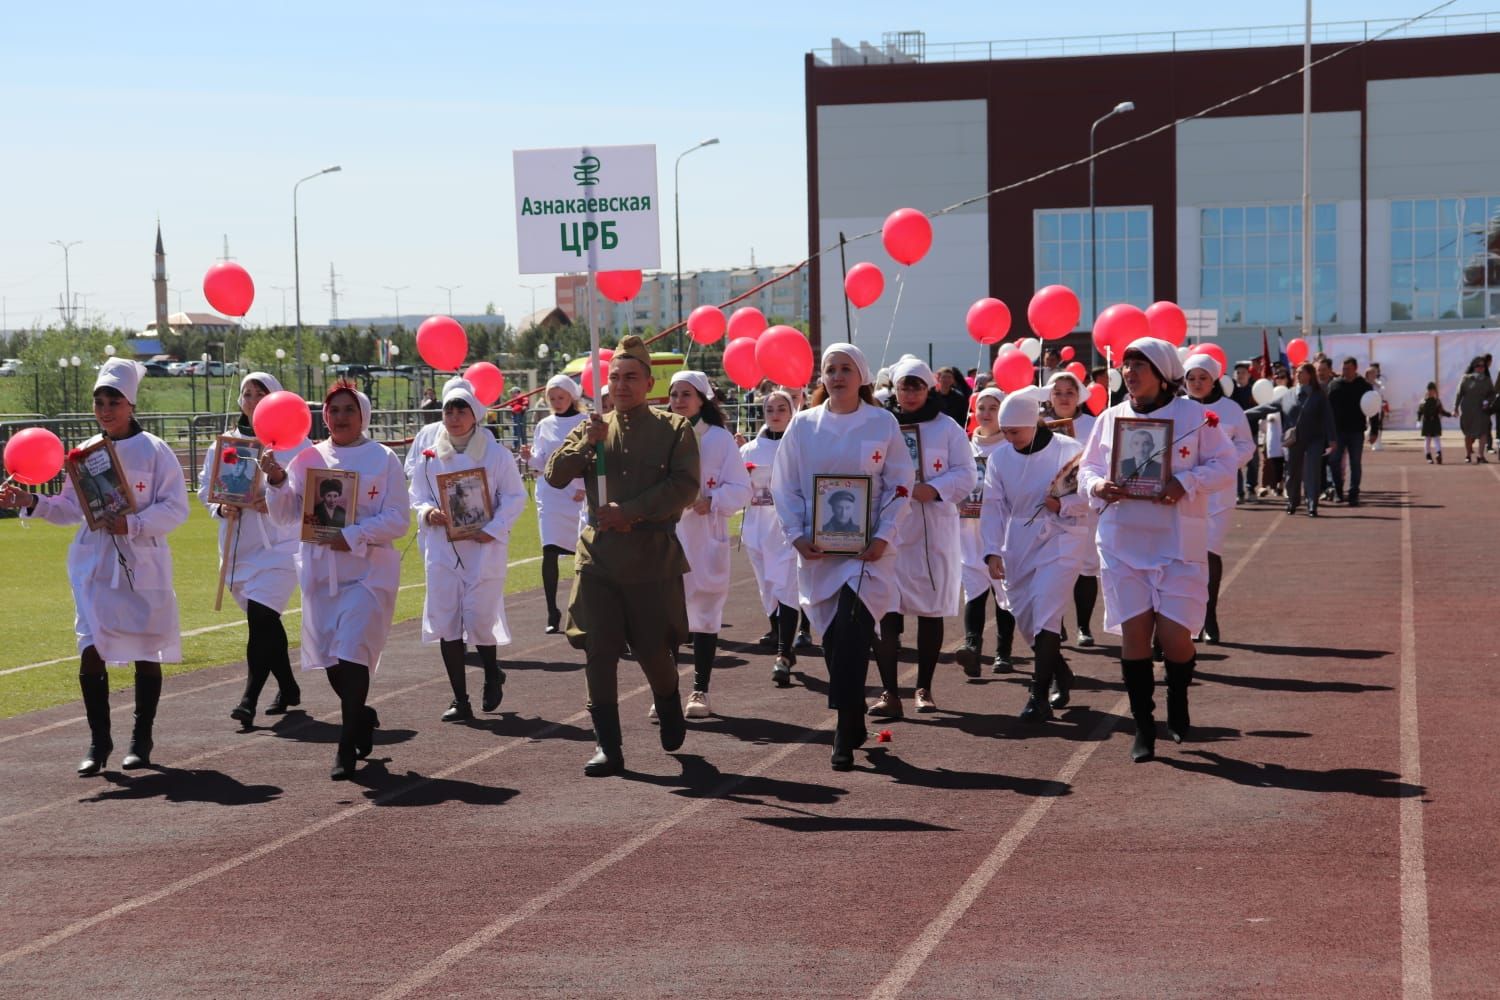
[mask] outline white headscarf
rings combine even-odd
[[[1037,425],[1040,415],[1040,403],[1050,395],[1050,390],[1043,387],[1027,387],[1007,394],[1001,404],[999,422],[999,427],[1033,427]]]
[[[449,390],[455,387],[462,387],[473,392],[473,386],[471,382],[462,376],[456,376],[449,379],[444,383],[440,397],[446,395]]]
[[[1194,369],[1202,369],[1216,382],[1223,376],[1222,368],[1216,359],[1209,355],[1200,353],[1189,356],[1183,364],[1184,374]]]
[[[1058,370],[1051,375],[1046,384],[1049,390],[1059,381],[1065,379],[1073,381],[1077,387],[1080,398],[1081,399],[1087,394],[1082,380],[1071,372],[1064,370]]]
[[[545,386],[545,390],[560,389],[568,392],[575,402],[581,397],[581,389],[578,383],[570,376],[560,373],[550,377]]]
[[[915,357],[908,355],[900,359],[891,369],[892,384],[898,386],[903,379],[915,377],[921,380],[930,388],[936,387],[936,376],[926,363]]]
[[[693,387],[707,400],[713,400],[715,397],[713,388],[705,372],[692,370],[683,370],[675,373],[670,380],[669,388],[681,382],[685,382]]]
[[[851,343],[837,342],[826,347],[820,360],[820,369],[826,366],[831,355],[838,353],[846,355],[854,365],[859,374],[861,385],[868,385],[872,382],[871,370],[863,352]]]
[[[110,388],[119,392],[133,407],[136,402],[139,384],[146,371],[145,366],[137,361],[112,356],[101,365],[93,389]]]
[[[486,410],[471,389],[463,386],[455,386],[445,390],[441,402],[445,408],[449,402],[460,401],[467,405],[478,423],[483,421]]]
[[[987,398],[992,398],[1002,404],[1007,395],[997,388],[992,386],[988,386],[975,394],[975,399],[976,413],[978,401]]]
[[[368,432],[371,418],[371,404],[368,396],[356,388],[349,386],[340,386],[337,391],[351,393],[356,399],[360,408],[361,420],[360,430],[362,434]],[[328,403],[325,398],[323,409],[323,415],[326,426],[328,420]]]
[[[1130,344],[1125,353],[1136,351],[1143,355],[1166,381],[1174,386],[1181,383],[1185,375],[1185,370],[1174,346],[1161,339],[1147,337],[1136,340]]]

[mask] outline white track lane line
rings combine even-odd
[[[984,891],[1024,840],[1059,799],[1054,796],[1036,800],[1001,837],[991,852],[967,878],[942,909],[904,952],[884,978],[870,993],[871,1000],[887,1000],[898,997],[945,937]],[[1087,738],[1087,742],[1072,754],[1052,780],[1069,785],[1096,750],[1106,742],[1105,738],[1128,710],[1128,696],[1121,696]],[[1276,516],[1221,583],[1221,595],[1228,591],[1243,570],[1257,555],[1276,528],[1284,522],[1285,515]]]
[[[1422,796],[1408,795],[1399,799],[1400,890],[1402,996],[1408,1000],[1430,1000],[1433,995],[1426,878]],[[1418,725],[1417,666],[1414,608],[1415,602],[1410,499],[1407,468],[1401,468],[1401,490],[1406,499],[1401,508],[1401,540],[1402,586],[1401,593],[1400,738],[1401,780],[1413,786],[1421,786],[1420,738]]]

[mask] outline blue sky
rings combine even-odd
[[[552,303],[550,277],[517,275],[510,163],[512,149],[583,144],[656,143],[663,206],[670,209],[675,154],[712,135],[722,142],[683,161],[682,230],[684,268],[736,266],[794,262],[806,254],[803,56],[836,36],[851,44],[896,29],[924,29],[929,43],[1297,23],[1302,3],[1079,3],[762,2],[739,6],[687,3],[326,2],[9,5],[0,40],[0,290],[10,328],[52,319],[63,284],[62,254],[49,240],[82,240],[72,252],[72,285],[107,322],[143,326],[151,317],[151,253],[156,217],[161,217],[172,281],[187,309],[203,309],[200,280],[229,235],[231,254],[254,275],[259,292],[250,322],[280,322],[283,286],[292,286],[291,187],[296,179],[336,162],[344,171],[302,185],[300,203],[304,320],[319,323],[328,316],[327,273],[332,261],[342,277],[341,315],[391,314],[398,285],[403,314],[413,317],[447,309],[442,285],[462,285],[453,298],[455,312],[478,312],[489,301],[514,318],[529,310],[534,283],[538,307]],[[1436,0],[1317,2],[1317,21],[1411,16]],[[672,262],[671,214],[662,216],[663,262]],[[1459,0],[1447,14],[1493,9],[1494,2]]]

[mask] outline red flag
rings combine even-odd
[[[1263,347],[1263,352],[1261,362],[1262,371],[1260,377],[1269,379],[1271,376],[1271,364],[1269,352],[1267,329],[1263,327],[1262,331]]]

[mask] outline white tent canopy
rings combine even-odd
[[[1390,418],[1386,425],[1389,429],[1417,429],[1416,409],[1425,394],[1427,382],[1436,381],[1444,405],[1452,409],[1460,380],[1475,356],[1500,353],[1500,330],[1468,330],[1324,335],[1323,349],[1333,361],[1336,372],[1345,357],[1358,359],[1362,372],[1370,362],[1379,362],[1385,386],[1384,398],[1390,407]]]

